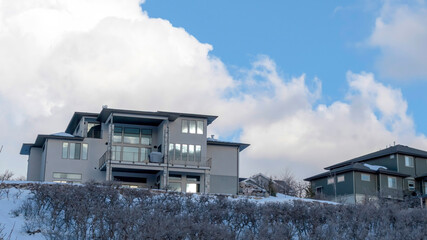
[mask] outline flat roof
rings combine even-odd
[[[20,153],[22,155],[29,155],[30,153],[31,148],[35,147],[39,148],[43,147],[43,145],[47,139],[53,139],[66,140],[79,141],[83,141],[84,138],[83,137],[71,136],[63,136],[51,134],[49,135],[43,135],[43,134],[37,136],[35,143],[24,143],[21,148]]]

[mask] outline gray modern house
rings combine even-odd
[[[412,196],[421,198],[427,205],[427,152],[402,145],[395,145],[382,150],[365,155],[324,168],[326,172],[304,179],[310,182],[312,190],[317,197],[339,202],[352,203],[359,203],[369,199],[379,199],[383,198],[402,199],[406,196]]]
[[[57,182],[68,182],[77,183],[89,181],[114,181],[125,186],[164,189],[186,192],[217,193],[237,194],[239,187],[239,153],[246,148],[248,144],[223,141],[207,137],[207,128],[218,116],[169,112],[152,112],[105,108],[99,113],[75,112],[70,121],[64,133],[45,135],[38,135],[34,143],[24,143],[20,153],[28,156],[27,180],[32,181]]]

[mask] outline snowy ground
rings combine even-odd
[[[22,203],[28,196],[31,192],[28,190],[24,190],[13,188],[8,189],[0,189],[0,225],[4,227],[3,231],[0,234],[0,240],[3,235],[5,239],[45,239],[41,234],[29,235],[24,231],[25,221],[23,216],[14,216],[12,212],[19,207]],[[0,226],[0,230],[2,229]]]

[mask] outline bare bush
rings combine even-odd
[[[143,190],[121,188],[110,184],[99,185],[91,183],[84,186],[62,185],[35,185],[32,190],[33,194],[20,208],[20,212],[27,219],[26,230],[29,233],[41,232],[47,239],[403,239],[423,239],[427,234],[427,209],[409,208],[406,204],[368,202],[362,205],[333,205],[310,202],[295,201],[291,203],[269,203],[261,204],[245,199],[232,200],[222,196],[198,195],[188,195],[180,193],[155,193]]]

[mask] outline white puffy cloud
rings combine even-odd
[[[387,77],[406,80],[413,78],[427,78],[427,8],[423,1],[409,5],[403,5],[397,4],[391,1],[386,1],[383,7],[380,15],[376,20],[375,27],[372,34],[367,42],[372,46],[378,47],[381,51],[381,55],[378,60],[377,64],[381,74]]]
[[[210,132],[222,137],[230,136],[239,133],[235,140],[251,143],[251,147],[242,152],[241,172],[244,177],[259,171],[279,176],[288,167],[301,179],[319,171],[325,166],[378,149],[394,141],[422,148],[427,146],[425,136],[416,134],[411,117],[407,113],[407,104],[399,90],[377,82],[372,74],[363,73],[359,74],[347,73],[349,88],[347,98],[328,105],[317,104],[322,95],[320,79],[313,79],[314,88],[309,88],[304,75],[285,80],[279,73],[274,61],[262,55],[250,69],[242,70],[244,76],[240,79],[233,78],[219,59],[209,54],[212,49],[211,45],[201,43],[183,29],[174,27],[167,20],[151,18],[141,10],[137,0],[68,1],[30,0],[8,1],[0,0],[0,82],[0,123],[3,127],[0,133],[1,145],[6,145],[0,156],[0,169],[10,169],[20,175],[25,175],[26,158],[18,155],[21,143],[34,141],[37,134],[63,131],[74,111],[88,111],[99,112],[103,104],[116,108],[191,112],[219,115],[218,119],[212,124]]]

